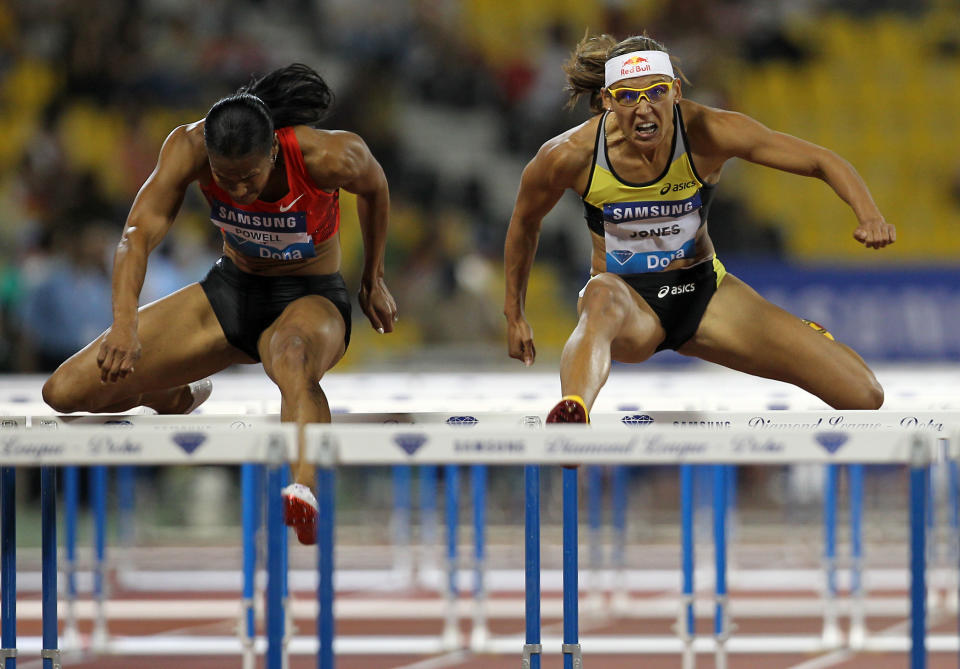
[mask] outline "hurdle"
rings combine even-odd
[[[338,447],[329,443],[332,441],[346,441],[348,437],[351,441],[356,438],[364,438],[362,437],[356,436],[347,429],[351,426],[335,426],[332,428],[327,428],[329,431],[324,438],[327,442],[325,446],[318,447],[318,451],[325,452],[332,450],[338,453],[348,451],[347,447]],[[413,463],[420,465],[420,460],[416,459],[411,456],[405,455],[403,451],[399,448],[397,443],[391,443],[390,445],[393,449],[399,452],[394,454],[394,460],[380,464],[403,465],[408,465]],[[491,461],[483,460],[475,462],[469,457],[464,458],[463,453],[459,453],[461,457],[454,462],[439,462],[433,464],[443,464],[447,465],[456,464],[465,464],[482,465],[490,463],[511,464],[516,464],[516,457],[508,461],[510,462],[502,462],[495,460]],[[608,432],[605,430],[596,430],[596,438],[597,440],[609,438],[613,439],[618,437],[622,439],[624,433],[622,424],[617,427],[617,432]],[[515,430],[511,430],[504,428],[500,428],[500,436],[493,438],[495,440],[491,443],[497,443],[496,439],[504,440],[509,438],[504,435],[515,434]],[[468,441],[472,443],[476,439],[485,440],[489,438],[486,431],[473,433]],[[378,426],[376,429],[387,434],[388,434],[387,430],[394,429],[394,437],[397,426],[392,426],[388,428],[382,428]],[[321,583],[326,583],[330,585],[331,594],[332,596],[332,578],[327,578],[325,582],[321,576]],[[432,429],[433,428],[430,426],[425,425],[417,428],[418,433],[424,430]],[[883,460],[878,460],[884,462],[906,462],[902,458],[899,460],[895,459]],[[491,648],[502,642],[502,640],[491,640]],[[597,461],[603,464],[611,464],[611,459],[604,459]],[[130,464],[130,461],[121,459],[114,464]],[[830,461],[833,466],[839,462],[847,463],[847,460],[839,459],[835,461]],[[339,461],[335,460],[333,464],[342,464],[349,465],[354,463],[350,461],[341,463]],[[697,648],[698,652],[702,652],[703,648],[703,644],[697,644]],[[745,460],[738,460],[734,459],[733,461],[742,463],[751,461],[749,459]],[[348,430],[344,433],[345,437],[340,437],[339,432],[341,430]],[[731,645],[731,649],[740,651],[735,644]],[[332,473],[332,465],[325,468]],[[449,429],[445,430],[449,438],[451,432]],[[922,517],[926,521],[928,514],[924,513]],[[723,435],[726,439],[730,437],[730,433]],[[278,633],[282,632],[283,628],[279,627],[280,632],[275,631],[271,633]],[[545,431],[551,431],[557,428],[551,427]],[[193,464],[199,464],[200,462],[194,459]],[[110,432],[112,436],[116,437],[116,432]],[[848,446],[844,445],[842,450],[846,451]],[[539,430],[534,430],[533,433],[539,433]],[[860,432],[852,434],[864,434],[864,432]],[[810,435],[808,431],[807,437],[809,440]],[[635,431],[636,435],[642,431]],[[321,612],[325,610],[321,605]],[[567,639],[565,639],[563,643],[567,644]],[[590,461],[585,459],[584,464]],[[644,463],[650,463],[646,460],[643,460]],[[276,453],[274,453],[274,458],[277,458]],[[740,438],[744,439],[748,438],[742,436]],[[3,646],[7,647],[6,641]],[[656,434],[656,432],[652,432],[649,434]],[[212,426],[211,430],[216,431]],[[873,461],[868,458],[866,461]],[[5,588],[4,593],[8,592]],[[901,436],[906,433],[900,433]],[[580,459],[580,457],[576,457],[575,459]],[[515,648],[513,652],[516,652],[516,646]],[[636,651],[640,653],[645,651]],[[63,430],[63,432],[67,432],[67,430]],[[502,443],[510,443],[506,441]],[[820,447],[824,447],[821,443]],[[324,471],[323,467],[320,471]],[[626,647],[630,647],[628,643]],[[128,434],[125,430],[125,435]],[[314,425],[310,427],[313,429]],[[147,462],[143,462],[145,465]],[[616,437],[613,436],[615,433]],[[105,462],[101,464],[106,464]],[[686,464],[682,466],[687,466]],[[332,529],[332,524],[330,526]]]
[[[479,435],[458,439],[448,431],[429,426],[419,427],[420,447],[409,449],[410,435],[405,433],[406,447],[393,440],[397,433],[382,428],[309,426],[308,435],[322,436],[316,461],[346,465],[394,464],[400,462],[495,464],[522,463],[529,459],[551,464],[628,461],[649,463],[702,462],[770,464],[783,461],[783,455],[790,452],[790,461],[906,463],[911,465],[911,667],[924,667],[927,649],[925,613],[926,595],[924,568],[925,537],[926,469],[933,454],[932,439],[924,433],[854,432],[843,440],[842,448],[832,443],[828,446],[809,432],[783,431],[774,438],[758,440],[754,435],[737,431],[722,433],[663,428],[625,439],[622,432],[551,426],[533,435],[504,429],[491,429]],[[727,650],[748,651],[750,643],[727,644],[723,588],[718,588],[714,649],[721,663]],[[658,644],[638,639],[603,639],[604,652],[651,652]],[[574,666],[579,649],[566,619],[561,647],[567,666]],[[535,658],[538,642],[528,636],[522,647],[525,661]],[[565,596],[565,612],[575,619],[576,604],[569,607]],[[364,443],[364,449],[348,449],[349,443]],[[722,484],[717,496],[726,498]],[[722,534],[722,521],[718,521],[718,534]],[[823,647],[805,645],[807,651]],[[566,550],[569,544],[565,541],[565,557],[573,553]],[[491,650],[499,645],[492,639]]]

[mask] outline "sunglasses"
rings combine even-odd
[[[668,96],[676,80],[668,82],[659,82],[647,87],[640,89],[624,87],[607,90],[617,103],[625,107],[631,107],[636,106],[643,97],[652,104],[663,100]]]

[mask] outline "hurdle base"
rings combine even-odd
[[[59,649],[42,649],[40,654],[42,660],[50,659],[51,663],[51,669],[62,669],[61,652]]]
[[[581,646],[578,642],[577,644],[562,644],[561,651],[563,655],[572,655],[573,659],[573,669],[582,669],[583,663]]]
[[[522,656],[522,660],[521,669],[531,669],[531,658],[534,654],[538,655],[542,654],[542,644],[533,644],[527,643],[523,645]]]
[[[227,655],[240,656],[243,652],[241,640],[234,636],[212,636],[157,635],[149,637],[114,636],[105,653],[115,655]],[[438,636],[372,636],[351,635],[336,637],[334,644],[335,653],[345,655],[435,655],[447,652]],[[596,635],[584,639],[591,655],[624,654],[678,654],[683,651],[684,641],[675,636],[630,636]],[[826,651],[819,636],[788,635],[780,636],[733,636],[726,643],[729,654],[806,654]],[[910,648],[910,638],[906,636],[869,635],[864,645],[864,652],[903,652]],[[524,644],[522,636],[492,636],[486,650],[491,654],[512,655]],[[957,635],[939,634],[927,636],[926,648],[929,653],[957,653],[960,649]],[[318,638],[302,636],[289,640],[290,655],[315,655],[318,650]],[[42,645],[41,637],[19,637],[19,653],[39,653]],[[716,644],[713,638],[696,638],[692,648],[697,654],[715,653]],[[561,636],[541,639],[544,654],[557,654],[562,644]],[[266,639],[258,638],[254,644],[256,653],[261,656],[266,650]]]

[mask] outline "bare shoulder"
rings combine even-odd
[[[160,158],[158,162],[158,170],[163,170],[175,174],[182,179],[192,180],[198,177],[202,170],[208,166],[208,157],[203,132],[203,120],[175,127],[167,137],[161,149]]]
[[[530,164],[543,174],[552,186],[559,188],[575,188],[588,172],[592,163],[597,130],[602,115],[597,115],[584,123],[550,139],[544,143]]]
[[[688,136],[696,152],[714,153],[726,155],[730,154],[731,148],[753,131],[761,127],[758,122],[741,113],[708,106],[684,99],[679,104]]]
[[[306,126],[295,126],[294,131],[300,147],[307,170],[319,187],[337,187],[356,178],[367,168],[372,156],[366,144],[360,136],[355,133],[347,131],[318,129]]]

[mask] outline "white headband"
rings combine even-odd
[[[609,88],[613,84],[623,79],[649,75],[665,75],[675,78],[669,55],[665,52],[653,50],[631,52],[607,60],[605,64],[605,87]]]

